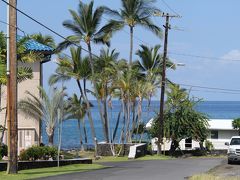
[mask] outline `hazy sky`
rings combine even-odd
[[[178,67],[176,71],[167,70],[167,76],[174,82],[181,84],[190,85],[184,87],[192,89],[192,94],[205,100],[240,100],[240,81],[239,76],[240,62],[240,22],[239,24],[240,13],[239,9],[240,5],[240,0],[165,0],[171,8],[178,12],[183,17],[180,19],[171,19],[171,24],[173,28],[169,33],[169,57],[176,63],[182,63],[187,64],[183,67]],[[70,18],[68,9],[72,9],[76,10],[78,5],[79,0],[18,0],[18,8],[25,12],[59,33],[65,36],[72,34],[62,26],[62,22]],[[129,58],[129,39],[128,28],[123,31],[115,34],[112,40],[112,48],[116,48],[122,58]],[[164,42],[150,32],[137,27],[135,30],[134,47],[135,52],[143,42],[151,46]],[[55,38],[57,43],[63,40],[20,14],[18,16],[18,27],[30,34],[39,32],[51,35]],[[95,6],[104,5],[117,9],[120,7],[120,0],[95,0]],[[54,70],[55,64],[51,62],[44,66],[44,71],[45,85],[49,76]],[[0,0],[0,21],[6,21],[6,5]],[[158,0],[155,5],[165,12],[174,13],[160,0]],[[203,89],[197,88],[194,86],[200,86],[225,89],[239,90],[230,92],[211,89]],[[164,23],[164,19],[160,17],[153,17],[154,22],[162,27]],[[194,55],[205,57],[215,57],[209,59],[186,56],[179,55],[179,54]],[[99,53],[99,49],[103,46],[98,46],[93,47],[95,55]],[[6,25],[0,23],[0,30],[6,31]],[[72,91],[76,88],[75,84],[71,84],[67,87]],[[227,60],[229,59],[239,60],[239,61]],[[90,1],[84,0],[85,3]]]

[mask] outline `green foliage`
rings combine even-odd
[[[208,119],[206,115],[195,110],[195,107],[199,101],[197,101],[193,98],[190,98],[187,92],[183,89],[176,85],[170,85],[167,94],[168,98],[166,102],[166,107],[164,115],[164,127],[165,135],[167,139],[171,139],[173,143],[173,152],[176,149],[182,139],[191,138],[196,141],[203,142],[207,137],[209,133],[208,126]],[[159,125],[157,119],[156,119],[152,129],[150,132],[155,138],[158,134],[159,130]]]
[[[58,123],[58,109],[61,109],[61,114],[62,112],[64,117],[65,113],[65,110],[62,110],[62,105],[66,106],[65,105],[65,100],[64,98],[66,95],[63,88],[63,90],[59,90],[55,89],[52,88],[50,93],[47,93],[42,87],[38,87],[38,89],[41,95],[41,98],[35,95],[28,91],[26,92],[27,96],[23,99],[19,101],[18,105],[20,112],[28,116],[33,118],[42,120],[45,123],[46,127],[46,132],[49,137],[50,137],[55,134],[54,133],[54,129],[57,127]],[[52,145],[53,143],[51,138],[49,138],[49,145]]]
[[[34,161],[39,159],[44,160],[48,160],[49,158],[56,159],[57,157],[57,148],[48,146],[33,146],[25,150],[23,150],[21,151],[19,157],[20,160],[29,160]]]
[[[234,119],[232,123],[233,128],[239,131],[239,136],[240,134],[240,118],[236,118],[238,119]]]
[[[205,142],[205,146],[208,152],[209,151],[214,149],[213,143],[210,141],[206,140]]]
[[[5,156],[7,156],[8,152],[8,148],[7,145],[3,144],[0,144],[0,159]]]

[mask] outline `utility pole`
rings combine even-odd
[[[166,62],[167,58],[168,40],[168,30],[171,28],[169,24],[169,18],[178,17],[180,16],[172,15],[168,14],[170,13],[164,14],[164,12],[161,16],[166,18],[166,21],[164,26],[165,30],[164,42],[164,46],[163,61],[162,72],[161,77],[162,75],[161,87],[160,104],[159,122],[159,127],[158,144],[158,154],[161,154],[161,145],[163,140],[164,134],[164,97],[165,93],[166,77]]]
[[[9,6],[8,4],[9,12],[8,16],[9,20],[9,28],[8,26],[9,31],[8,35],[9,41],[9,60],[8,64],[9,66],[7,74],[8,76],[7,98],[8,106],[7,105],[8,111],[8,144],[8,162],[7,173],[10,174],[15,174],[17,173],[18,161],[17,157],[18,149],[18,131],[17,110],[17,49],[16,42],[17,36],[16,38],[17,30],[17,17],[16,8],[15,8],[17,3],[16,0],[9,0]]]

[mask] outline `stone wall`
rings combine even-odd
[[[18,170],[33,169],[38,168],[55,167],[57,166],[57,160],[52,160],[54,161],[19,161],[18,164]],[[74,164],[92,164],[92,159],[82,158],[84,159],[76,159],[64,160],[60,160],[60,166],[62,166]],[[0,171],[6,171],[7,169],[7,162],[0,162]]]

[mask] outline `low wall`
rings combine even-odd
[[[50,161],[46,161],[40,160],[42,161],[19,161],[18,164],[18,170],[33,169],[38,168],[55,167],[57,166],[57,162],[56,160]],[[81,159],[76,159],[64,160],[60,160],[60,166],[62,166],[74,164],[92,164],[92,159],[83,158]],[[0,171],[6,171],[7,169],[7,162],[0,162]]]
[[[97,155],[102,156],[111,156],[113,155],[110,147],[110,144],[106,143],[104,144],[97,144]],[[123,145],[124,151],[123,149],[120,155],[122,156],[127,155],[129,154],[130,146],[134,145],[136,144],[128,143],[130,144],[125,144]],[[119,146],[122,144],[114,144],[115,149],[119,149]],[[141,153],[146,154],[146,150],[145,150],[146,148],[144,147],[144,152],[143,149]]]

